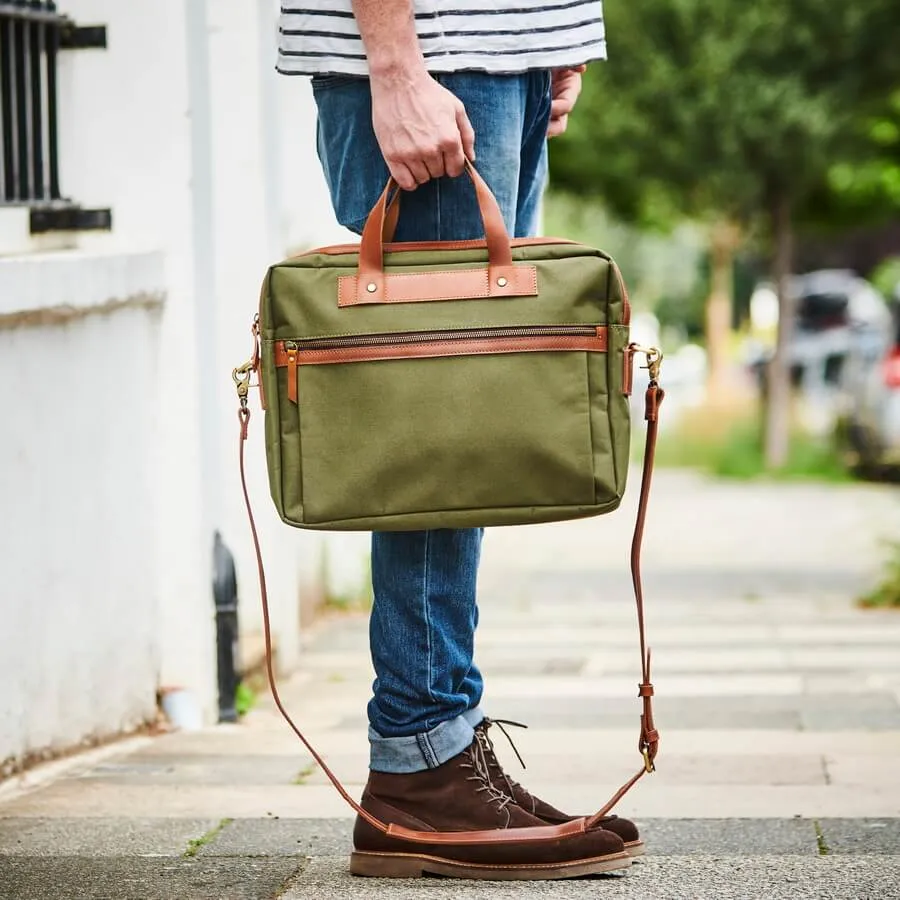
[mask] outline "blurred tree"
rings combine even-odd
[[[816,0],[757,0],[751,5],[732,0],[645,0],[641,4],[621,3],[606,5],[611,62],[588,70],[580,116],[573,117],[568,134],[553,145],[551,160],[554,184],[584,193],[595,192],[621,217],[664,229],[686,216],[706,224],[710,241],[711,285],[707,309],[707,337],[712,387],[720,383],[730,320],[732,259],[748,228],[761,225],[773,240],[773,276],[778,289],[781,311],[776,352],[771,365],[766,426],[766,460],[772,468],[785,463],[789,431],[789,390],[786,361],[793,317],[787,283],[791,268],[794,217],[798,206],[825,180],[834,160],[856,161],[865,153],[858,121],[899,81],[900,56],[888,46],[895,16],[895,0],[859,0],[852,4],[829,4]]]
[[[900,208],[900,84],[897,89],[887,95],[871,116],[862,121],[861,126],[870,143],[871,151],[868,158],[861,160],[837,160],[828,171],[828,187],[840,206],[856,221],[863,218],[875,221],[896,216]]]

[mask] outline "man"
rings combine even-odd
[[[318,111],[318,150],[339,222],[358,233],[391,173],[403,190],[396,241],[481,238],[483,230],[471,183],[462,174],[466,159],[472,160],[496,196],[511,235],[534,235],[547,166],[546,137],[563,133],[580,90],[584,63],[606,56],[601,0],[303,0],[282,9],[279,71],[312,76]],[[376,677],[369,706],[370,774],[361,805],[383,821],[417,830],[454,831],[523,828],[567,821],[570,817],[537,799],[503,773],[488,736],[489,721],[480,708],[483,679],[472,658],[478,614],[475,594],[482,530],[470,529],[374,534],[372,548],[374,600],[369,638]],[[389,877],[417,876],[427,871],[477,878],[546,878],[586,874],[620,867],[643,849],[635,826],[627,820],[611,817],[589,832],[528,849],[498,840],[474,846],[426,846],[383,835],[359,818],[354,831],[353,873]]]

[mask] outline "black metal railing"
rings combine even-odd
[[[2,165],[0,169],[0,206],[26,206],[32,209],[32,232],[74,227],[109,227],[109,210],[81,211],[79,207],[61,195],[59,175],[59,150],[57,120],[57,58],[60,50],[86,46],[106,47],[106,28],[79,28],[57,9],[56,3],[39,0],[0,0],[0,138],[2,142]]]

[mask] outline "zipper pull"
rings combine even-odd
[[[287,388],[288,398],[293,404],[298,404],[298,397],[297,348],[296,344],[289,342],[285,342],[284,345],[287,356]]]

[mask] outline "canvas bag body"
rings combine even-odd
[[[629,459],[631,362],[628,300],[618,269],[609,255],[585,245],[550,239],[512,241],[512,261],[529,295],[480,296],[481,287],[459,298],[433,296],[458,274],[487,279],[488,250],[484,241],[384,246],[384,273],[403,289],[411,282],[395,276],[431,276],[436,290],[410,301],[382,297],[380,302],[355,301],[360,249],[353,245],[321,248],[272,266],[264,282],[260,304],[261,384],[266,406],[266,446],[272,498],[283,521],[299,527],[332,530],[389,530],[524,524],[591,516],[615,510],[624,493]]]

